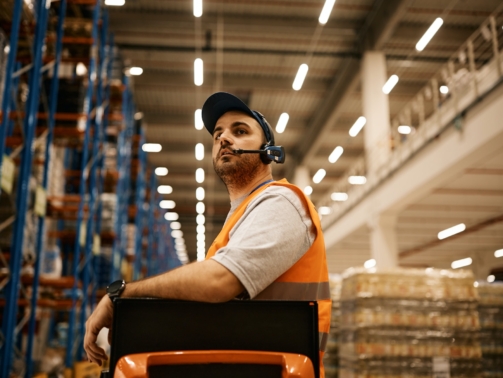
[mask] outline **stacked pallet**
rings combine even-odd
[[[482,351],[482,363],[483,377],[498,378],[503,377],[503,283],[497,283],[488,284],[484,283],[479,283],[478,287],[479,297],[479,314],[481,330],[481,335],[480,340]]]
[[[478,335],[480,328],[477,308],[478,298],[471,271],[454,271],[429,269],[394,269],[384,270],[353,268],[345,272],[342,285],[341,302],[340,378],[429,377],[433,375],[456,377],[479,377],[481,362],[481,351]]]
[[[340,299],[342,280],[342,276],[331,274],[329,277],[329,281],[332,301],[331,324],[330,331],[323,361],[325,369],[325,376],[328,378],[337,378],[339,373],[339,339],[340,317]]]

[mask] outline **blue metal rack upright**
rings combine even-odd
[[[105,56],[106,58],[102,64],[101,69],[107,71],[100,73],[107,78],[104,90],[104,97],[107,101],[104,103],[103,114],[103,118],[102,137],[101,141],[102,145],[98,163],[98,169],[100,173],[98,181],[98,192],[102,194],[104,191],[104,183],[106,174],[105,165],[105,159],[106,137],[110,104],[111,83],[110,82],[112,72],[113,54],[113,36],[110,34],[102,32],[102,40],[107,37],[107,42],[100,45],[100,56]],[[101,268],[100,264],[101,262],[99,258],[101,251],[95,251],[95,256],[93,256],[93,262],[94,272],[96,279],[95,285],[93,286],[91,303],[93,307],[96,302],[96,298],[99,280],[100,268]],[[96,214],[96,220],[94,232],[99,237],[99,246],[101,246],[101,239],[103,203],[99,199]],[[104,24],[108,25],[108,14],[104,13]]]
[[[123,80],[124,87],[123,91],[122,108],[124,128],[120,133],[118,139],[117,152],[117,165],[119,173],[119,178],[117,186],[117,198],[115,234],[112,256],[112,265],[110,282],[121,278],[121,272],[122,262],[126,252],[126,227],[128,222],[129,210],[128,206],[129,202],[130,184],[131,141],[134,127],[134,117],[132,99],[132,95],[129,86],[129,79],[125,76]]]
[[[96,54],[98,47],[98,25],[100,17],[100,7],[98,2],[93,9],[92,30],[91,35],[93,41],[88,71],[88,84],[84,104],[84,114],[86,117],[86,122],[81,162],[79,190],[79,195],[80,199],[78,207],[76,227],[76,234],[73,253],[72,274],[74,281],[72,292],[72,307],[70,311],[66,354],[65,363],[67,367],[71,367],[74,359],[75,347],[75,342],[81,342],[79,335],[76,336],[77,308],[79,273],[80,252],[81,244],[80,242],[84,217],[84,206],[86,190],[86,179],[85,175],[88,158],[88,148],[90,136],[92,103],[97,75],[96,70],[97,58]]]
[[[11,31],[9,48],[9,52],[7,60],[5,75],[4,90],[2,101],[2,128],[0,131],[0,166],[2,165],[5,148],[5,140],[8,128],[6,126],[9,122],[9,115],[12,98],[12,90],[11,85],[13,78],[14,69],[16,64],[15,60],[17,52],[19,33],[19,28],[23,4],[23,0],[16,0],[14,3],[13,14],[11,26]]]
[[[100,155],[104,154],[103,147],[104,134],[103,123],[105,101],[109,101],[105,98],[104,83],[107,79],[106,75],[108,70],[106,62],[109,57],[105,55],[105,44],[107,39],[108,27],[106,14],[105,11],[102,19],[99,48],[100,53],[97,67],[96,110],[93,125],[93,136],[91,162],[89,174],[89,190],[88,213],[84,253],[83,261],[81,269],[82,273],[82,289],[83,293],[81,306],[79,330],[79,336],[82,337],[85,333],[85,324],[88,314],[88,304],[93,296],[95,281],[90,291],[89,288],[91,281],[94,241],[99,235],[94,233],[97,210],[97,203],[99,200],[98,169],[100,162]],[[77,354],[77,359],[85,359],[85,354],[82,341],[80,342]]]
[[[154,231],[155,221],[155,212],[158,205],[157,195],[156,191],[157,181],[154,170],[152,170],[150,180],[150,199],[147,223],[148,221],[148,231],[149,229],[146,262],[146,276],[150,276],[154,275],[154,268],[153,259],[154,253],[155,235]]]
[[[2,330],[4,340],[1,351],[0,377],[9,378],[14,354],[15,335],[19,293],[21,264],[22,260],[23,235],[28,204],[29,184],[29,179],[31,175],[33,149],[32,148],[37,122],[37,114],[41,81],[41,76],[43,45],[47,28],[47,24],[50,2],[39,0],[36,6],[36,23],[32,55],[33,59],[30,70],[29,81],[29,92],[25,110],[24,127],[25,138],[19,175],[16,202],[17,213],[14,225],[10,263],[10,278],[5,290],[6,300]],[[16,5],[13,12],[22,10]],[[10,85],[11,77],[5,82]],[[15,55],[16,49],[11,54]],[[6,91],[11,91],[9,86]],[[2,123],[7,126],[7,121]],[[20,16],[14,14],[14,18]]]
[[[136,209],[135,220],[136,231],[135,240],[135,257],[133,277],[134,280],[140,279],[142,260],[142,247],[144,224],[144,213],[143,204],[145,200],[145,181],[146,159],[146,153],[142,148],[145,141],[145,134],[144,130],[140,125],[138,147],[138,166],[136,180],[136,193],[135,205]]]
[[[63,26],[66,13],[67,0],[62,0],[60,4],[57,28],[57,34],[55,58],[55,62],[53,68],[53,76],[51,82],[49,109],[48,130],[46,140],[46,146],[43,173],[42,185],[42,190],[47,191],[50,156],[50,149],[53,142],[53,135],[57,102],[57,97],[59,81],[58,76],[62,50]],[[32,310],[30,314],[28,336],[26,356],[26,372],[25,377],[29,378],[33,376],[33,366],[32,357],[35,332],[35,319],[38,295],[38,288],[43,242],[43,237],[45,221],[45,213],[43,217],[39,215],[39,222],[36,240],[36,258],[32,290],[31,307]]]

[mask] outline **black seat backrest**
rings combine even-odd
[[[316,378],[319,378],[319,344],[317,306],[317,302],[283,301],[233,301],[216,304],[158,299],[117,298],[114,302],[114,315],[112,333],[110,372],[112,377],[117,362],[121,357],[130,354],[146,352],[195,350],[247,350],[298,353],[310,358],[314,366]]]

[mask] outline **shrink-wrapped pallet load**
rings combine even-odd
[[[329,280],[332,302],[331,323],[330,332],[328,338],[323,361],[325,369],[325,374],[326,378],[337,378],[339,373],[339,338],[340,316],[340,298],[342,279],[341,275],[329,274]]]
[[[499,378],[503,377],[503,283],[478,283],[479,301],[479,316],[481,329],[480,336],[480,340],[482,352],[482,367],[483,377],[492,378]]]
[[[478,297],[472,272],[462,270],[456,271],[431,269],[376,269],[352,268],[344,273],[341,294],[340,378],[423,377],[442,376],[453,377],[479,377],[481,362],[481,350],[478,338],[480,329],[477,309]]]

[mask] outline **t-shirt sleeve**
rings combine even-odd
[[[218,250],[212,258],[230,270],[242,283],[252,299],[298,261],[310,247],[314,239],[314,229],[311,218],[305,206],[298,196],[289,188],[273,186],[268,188],[248,204],[244,214],[230,232],[229,244]]]

